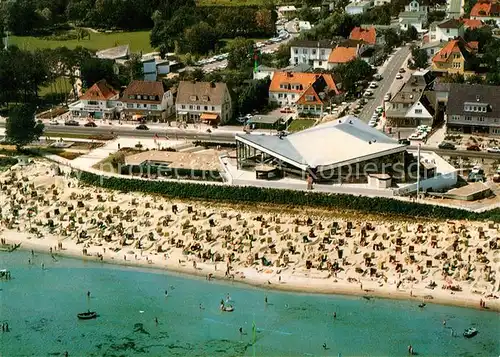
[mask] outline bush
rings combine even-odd
[[[454,219],[487,220],[500,221],[500,208],[480,213],[475,213],[460,209],[401,201],[387,198],[377,198],[339,194],[330,194],[315,192],[309,192],[253,187],[226,186],[175,182],[147,181],[135,179],[112,177],[106,177],[86,172],[81,172],[79,178],[83,183],[126,192],[141,192],[149,194],[158,194],[180,199],[194,199],[211,200],[219,202],[256,203],[262,203],[317,207],[339,209],[355,210],[375,214],[390,214],[415,218],[421,217],[445,220]]]

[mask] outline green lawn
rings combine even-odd
[[[310,119],[294,119],[287,129],[290,132],[297,132],[308,128],[313,126],[315,124],[316,120]]]
[[[136,32],[97,33],[90,33],[90,39],[79,40],[68,40],[64,41],[58,40],[49,40],[38,37],[26,36],[13,36],[9,37],[9,44],[16,45],[21,49],[32,50],[39,48],[54,48],[64,46],[70,48],[74,48],[78,46],[82,46],[94,50],[99,50],[121,45],[129,44],[131,52],[140,52],[147,53],[154,51],[150,44],[150,38],[149,40],[150,31],[140,31]]]
[[[40,88],[39,95],[41,97],[53,93],[69,94],[72,88],[71,87],[71,83],[68,77],[58,77],[54,83],[45,87]]]

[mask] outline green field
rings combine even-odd
[[[287,129],[290,132],[297,132],[308,128],[313,126],[315,124],[316,120],[310,119],[294,119]]]
[[[13,36],[9,37],[9,44],[16,45],[21,49],[32,50],[39,48],[54,48],[64,46],[72,49],[76,47],[81,46],[94,50],[99,50],[121,45],[129,44],[131,52],[139,52],[148,53],[154,51],[150,44],[150,38],[149,40],[150,31],[140,31],[136,32],[97,33],[90,33],[90,39],[76,40],[50,40],[39,37],[25,36]]]
[[[43,97],[44,96],[53,93],[69,94],[72,88],[71,85],[69,78],[65,77],[58,77],[54,83],[45,87],[41,87],[39,92],[39,96]]]

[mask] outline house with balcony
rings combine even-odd
[[[405,6],[405,10],[399,14],[399,22],[401,30],[406,31],[413,26],[420,33],[425,32],[424,26],[426,25],[428,17],[428,6],[424,6],[419,4],[418,0],[414,0],[410,2],[410,4]]]
[[[226,84],[221,82],[208,82],[186,81],[181,81],[178,86],[177,93],[176,103],[175,107],[177,120],[185,122],[197,123],[204,122],[214,125],[218,123],[225,124],[232,118],[233,112],[231,96],[228,88]]]
[[[477,50],[477,42],[467,43],[463,38],[459,37],[448,42],[440,51],[436,53],[432,59],[432,64],[431,68],[433,72],[440,73],[470,75],[475,73],[472,69],[473,65],[474,56]]]
[[[151,81],[133,80],[123,92],[121,99],[123,108],[121,112],[121,118],[128,120],[133,119],[137,120],[142,119],[163,122],[173,113],[174,107],[174,100],[172,90],[165,90],[163,83],[158,81]]]
[[[339,92],[331,74],[307,73],[279,72],[275,72],[269,88],[269,99],[270,103],[275,103],[282,107],[287,106],[295,106],[298,113],[317,115],[321,115],[332,97],[339,94]]]
[[[329,40],[310,41],[306,40],[296,40],[291,43],[290,50],[290,64],[292,65],[305,64],[310,65],[314,68],[328,69],[328,60],[331,52],[336,45],[333,41]]]
[[[476,20],[480,20],[483,22],[490,21],[494,21],[498,27],[500,24],[500,3],[496,0],[480,0],[472,7],[470,14],[470,19]]]
[[[429,42],[433,42],[437,41],[444,42],[454,39],[458,37],[464,37],[465,27],[463,22],[457,19],[452,18],[450,19],[446,19],[440,22],[433,22],[429,27]]]
[[[498,86],[477,85],[459,84],[453,83],[450,86],[446,108],[446,117],[447,131],[451,133],[456,132],[467,134],[479,134],[500,137],[500,92]]]
[[[73,119],[83,118],[94,119],[114,119],[121,109],[121,102],[118,101],[119,97],[119,92],[115,90],[103,79],[92,85],[76,102],[69,104],[69,108],[70,114]]]

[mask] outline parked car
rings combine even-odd
[[[49,125],[59,125],[59,122],[55,119],[53,119],[49,121]]]
[[[136,129],[139,130],[149,130],[149,129],[145,124],[141,124],[137,126]]]
[[[383,77],[379,74],[378,73],[374,75],[373,78],[374,80],[379,81],[383,79]]]
[[[368,123],[369,126],[371,127],[375,127],[377,124],[377,122],[373,120],[370,120]]]
[[[94,128],[98,126],[97,125],[95,122],[86,122],[88,123],[84,124],[84,127],[90,127]]]
[[[443,142],[438,145],[439,150],[440,149],[447,150],[455,150],[456,148],[454,144],[447,142]]]
[[[489,149],[488,147],[487,152],[492,153],[500,153],[500,147],[492,147],[490,148]]]
[[[399,139],[398,142],[399,144],[404,145],[409,145],[411,144],[410,140],[406,139]]]
[[[389,101],[391,98],[391,93],[387,93],[384,97],[384,101]]]
[[[403,78],[402,74],[399,73],[396,75],[396,79],[402,79]]]
[[[65,122],[65,125],[68,126],[78,126],[80,125],[78,121],[73,120],[69,120]]]
[[[378,84],[376,82],[372,82],[369,84],[369,88],[370,88],[374,89],[378,87]]]
[[[471,151],[481,151],[480,147],[479,146],[474,144],[475,145],[469,145],[466,149],[466,150]]]
[[[368,97],[373,95],[373,92],[369,90],[366,90],[364,94],[365,97]]]
[[[400,68],[399,71],[399,73],[405,73],[406,72],[404,68]]]
[[[384,110],[383,106],[379,105],[381,106],[377,106],[376,108],[376,112],[380,114],[380,112],[381,114]]]

